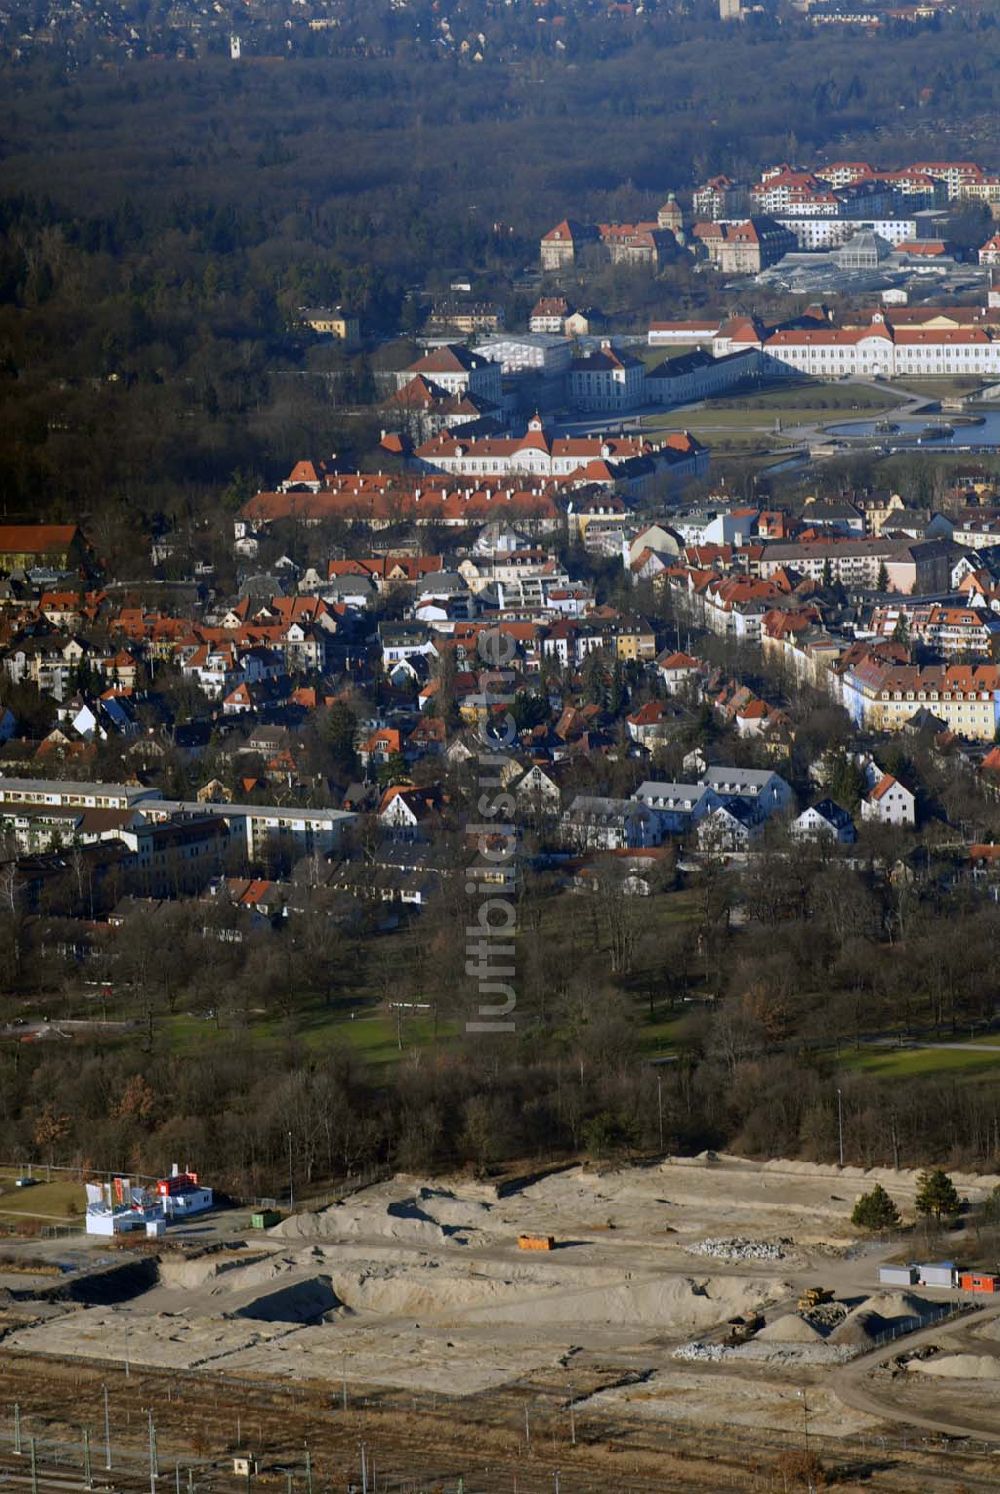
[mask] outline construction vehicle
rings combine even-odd
[[[764,1316],[758,1313],[751,1313],[745,1317],[737,1316],[728,1320],[728,1332],[725,1337],[724,1342],[725,1346],[732,1347],[749,1341],[764,1325]]]
[[[798,1300],[797,1309],[800,1313],[808,1312],[823,1303],[833,1300],[833,1290],[814,1286],[806,1289]]]

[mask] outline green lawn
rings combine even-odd
[[[892,407],[900,403],[900,397],[891,386],[881,388],[863,384],[804,380],[791,383],[782,380],[742,396],[738,392],[708,403],[710,408],[722,408],[728,405],[749,404],[763,412],[773,414],[783,408],[806,416],[827,410],[874,410]]]
[[[959,376],[954,378],[926,379],[913,378],[895,382],[893,387],[897,389],[925,397],[930,400],[938,400],[946,398],[964,398],[988,381]]]
[[[770,387],[708,400],[695,407],[686,407],[642,417],[642,427],[652,435],[682,426],[719,454],[746,457],[765,447],[771,450],[794,446],[783,434],[788,427],[834,420],[856,412],[861,417],[897,407],[902,397],[893,391],[861,385],[805,381],[791,386],[783,381]]]
[[[651,1058],[667,1054],[676,1050],[683,1031],[688,1014],[687,1010],[678,1010],[665,1016],[657,1016],[651,1021],[648,1014],[648,1007],[637,1005],[636,1012],[639,1030],[639,1041],[641,1053]]]
[[[368,1062],[378,1065],[397,1062],[408,1050],[450,1040],[460,1029],[456,1021],[439,1017],[436,1026],[432,1013],[402,1014],[402,1051],[398,1045],[396,1017],[373,1002],[354,1006],[355,1016],[351,1017],[351,1008],[342,1001],[332,1007],[313,999],[297,1007],[291,1025],[279,1014],[251,1014],[243,1032],[252,1045],[266,1048],[291,1037],[313,1051],[341,1047],[350,1048]],[[174,1051],[189,1051],[225,1036],[233,1023],[224,1019],[220,1030],[215,1023],[184,1014],[161,1018],[157,1025]]]
[[[44,1223],[69,1223],[82,1214],[86,1201],[83,1186],[78,1180],[68,1181],[57,1174],[52,1182],[42,1181],[36,1185],[22,1190],[15,1187],[16,1171],[6,1169],[0,1177],[0,1221],[13,1215],[23,1219],[36,1218]],[[35,1175],[44,1178],[44,1169],[35,1167]],[[76,1212],[75,1217],[70,1211],[73,1207]]]
[[[401,1024],[402,1049],[399,1045],[395,1016],[380,1011],[340,1022],[326,1029],[324,1038],[351,1048],[369,1063],[380,1066],[399,1062],[411,1049],[431,1046],[435,1041],[446,1043],[459,1034],[460,1026],[455,1020],[439,1018],[436,1025],[431,1014],[404,1015]]]
[[[905,1078],[927,1076],[937,1073],[959,1072],[964,1076],[992,1074],[1000,1078],[1000,1048],[995,1052],[942,1048],[867,1048],[857,1052],[843,1055],[840,1061],[843,1067],[884,1077]]]

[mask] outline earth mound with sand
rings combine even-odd
[[[335,1291],[330,1276],[314,1276],[279,1286],[276,1290],[255,1296],[253,1300],[235,1309],[235,1316],[266,1322],[285,1323],[316,1323],[329,1320],[348,1311]]]
[[[931,1321],[940,1314],[940,1305],[906,1292],[898,1293],[884,1292],[865,1299],[851,1311],[830,1335],[830,1342],[864,1349],[873,1346],[886,1334],[905,1331]]]
[[[268,1232],[271,1236],[291,1240],[332,1238],[349,1239],[366,1238],[396,1240],[401,1243],[437,1248],[449,1243],[466,1244],[470,1235],[479,1235],[489,1224],[491,1207],[478,1198],[464,1197],[452,1191],[421,1185],[405,1197],[377,1196],[369,1200],[354,1199],[313,1212],[300,1213],[288,1217]]]
[[[823,1341],[823,1335],[813,1325],[797,1314],[791,1313],[773,1320],[755,1335],[755,1339],[767,1342],[805,1344]]]
[[[908,1371],[931,1376],[975,1380],[1000,1380],[1000,1359],[989,1355],[963,1354],[937,1356],[923,1360],[909,1362],[906,1367]]]
[[[270,1258],[265,1254],[253,1254],[244,1250],[235,1250],[231,1252],[209,1252],[193,1258],[166,1253],[161,1256],[158,1268],[158,1278],[162,1285],[187,1290],[203,1288],[209,1283],[229,1272],[243,1273],[250,1267]]]

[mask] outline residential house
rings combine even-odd
[[[700,660],[684,652],[666,650],[656,658],[656,672],[668,694],[675,695],[683,692],[696,685],[700,676],[704,673],[705,667]]]
[[[789,826],[789,834],[798,840],[832,840],[841,844],[850,844],[857,838],[852,818],[848,811],[828,798],[824,798],[801,813]]]
[[[438,822],[437,791],[416,788],[411,785],[395,785],[386,790],[377,812],[378,823],[389,833],[391,840],[418,841],[430,838],[431,829]]]
[[[562,817],[562,832],[565,843],[579,850],[607,851],[659,844],[661,836],[657,819],[645,805],[633,800],[584,795],[577,795]]]
[[[861,803],[862,820],[896,826],[914,826],[916,818],[916,802],[914,794],[893,776],[889,774],[883,774]]]
[[[0,525],[0,572],[39,569],[67,572],[78,568],[85,561],[85,549],[81,533],[76,525],[38,524]]]
[[[529,330],[533,333],[563,334],[566,318],[574,311],[564,295],[539,298],[531,312],[529,319]]]
[[[647,702],[626,717],[626,724],[629,735],[634,742],[648,750],[652,750],[674,739],[691,724],[691,716],[688,711],[673,701],[652,700]]]
[[[756,806],[741,798],[726,798],[701,820],[697,827],[696,835],[700,849],[715,852],[742,852],[747,850],[763,832],[763,820]]]
[[[538,764],[534,764],[505,785],[505,791],[513,795],[520,810],[527,809],[537,815],[550,816],[558,814],[561,804],[561,792],[559,784],[551,768],[547,769]]]
[[[632,797],[655,814],[661,834],[687,835],[701,819],[715,809],[721,801],[715,791],[702,783],[680,783],[646,780],[636,789]]]
[[[425,624],[412,622],[381,622],[378,627],[378,637],[381,648],[382,667],[387,671],[396,663],[420,655],[430,656],[436,654],[435,646],[430,636],[430,631]]]
[[[358,342],[360,335],[360,322],[358,317],[346,312],[340,307],[321,307],[317,308],[301,308],[300,313],[303,322],[312,330],[321,335],[329,336],[344,342]]]
[[[479,395],[496,406],[502,405],[503,395],[500,367],[497,363],[459,344],[455,344],[433,349],[396,376],[400,389],[412,379],[423,377],[451,396]]]
[[[795,799],[791,787],[776,773],[768,769],[752,769],[729,766],[712,766],[702,775],[702,782],[712,788],[718,797],[738,797],[756,806],[761,817],[765,819],[776,813],[782,813],[792,808]]]
[[[358,756],[364,768],[384,766],[391,758],[403,755],[403,741],[401,732],[398,728],[380,727],[369,735],[358,748]]]

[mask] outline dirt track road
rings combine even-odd
[[[1000,1315],[1000,1306],[992,1306],[970,1316],[958,1317],[944,1324],[935,1325],[907,1336],[892,1348],[883,1347],[834,1371],[832,1387],[838,1398],[846,1405],[890,1423],[901,1422],[944,1435],[971,1438],[1000,1445],[1000,1426],[996,1417],[981,1425],[974,1425],[975,1417],[959,1423],[944,1417],[929,1417],[873,1390],[869,1378],[875,1366],[895,1353],[957,1337]]]

